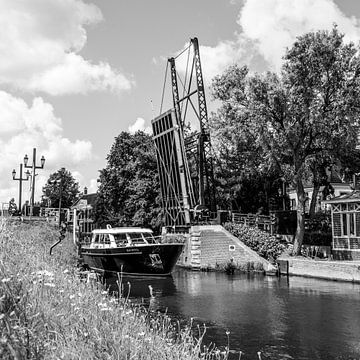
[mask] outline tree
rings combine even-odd
[[[265,155],[262,148],[256,140],[255,136],[248,130],[237,107],[231,103],[240,96],[242,87],[241,80],[247,73],[247,69],[235,66],[230,68],[223,76],[216,79],[213,88],[213,96],[222,101],[223,105],[217,113],[213,113],[210,121],[212,133],[213,146],[216,153],[215,174],[218,184],[217,189],[218,197],[217,201],[221,208],[230,208],[238,211],[255,213],[260,209],[268,213],[269,200],[278,196],[278,183],[282,176],[272,162],[264,162]]]
[[[221,111],[231,117],[235,116],[240,125],[242,133],[252,138],[258,148],[263,164],[276,167],[281,170],[282,174],[295,188],[298,200],[297,215],[297,226],[293,254],[300,254],[304,233],[305,197],[304,184],[310,171],[310,165],[320,173],[323,160],[328,158],[332,161],[339,157],[339,153],[356,147],[360,112],[358,101],[360,90],[360,60],[355,47],[352,43],[346,44],[335,26],[331,31],[322,31],[312,32],[299,37],[292,47],[285,53],[283,67],[280,75],[272,73],[250,75],[247,68],[232,67],[213,81],[214,97],[222,101]]]
[[[113,225],[132,226],[144,226],[158,229],[161,221],[161,212],[160,189],[157,167],[156,156],[156,151],[151,136],[139,131],[133,135],[127,132],[123,132],[115,138],[114,142],[107,157],[107,164],[106,168],[100,171],[100,183],[97,200],[95,206],[95,220],[102,226],[108,223]]]
[[[70,171],[69,171],[64,168],[62,168],[50,175],[50,176],[42,190],[44,195],[44,197],[50,206],[51,207],[59,207],[60,197],[61,195],[61,207],[65,208],[69,208],[78,198],[79,193],[80,193],[78,184],[73,177]]]

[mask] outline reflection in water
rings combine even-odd
[[[256,351],[262,351],[262,359],[307,359],[311,360],[334,359],[360,359],[360,285],[356,284],[325,281],[298,277],[279,278],[250,274],[243,274],[230,276],[218,273],[203,273],[178,270],[169,278],[140,278],[124,279],[124,295],[128,290],[127,280],[131,283],[130,297],[139,299],[143,298],[152,310],[166,311],[177,319],[189,320],[194,317],[197,324],[206,324],[207,330],[205,338],[206,343],[214,343],[219,346],[226,346],[227,342],[226,330],[230,330],[230,348],[238,353],[240,350],[245,353],[242,359],[257,359]],[[152,289],[153,297],[150,297],[149,284]],[[239,355],[232,355],[235,360]]]

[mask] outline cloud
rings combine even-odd
[[[15,97],[3,91],[0,91],[0,166],[2,175],[0,178],[0,202],[8,201],[11,196],[17,199],[18,189],[18,182],[13,181],[11,174],[13,167],[17,172],[17,178],[19,175],[19,164],[23,162],[24,154],[28,155],[30,164],[32,162],[33,148],[36,147],[37,151],[37,165],[39,165],[40,156],[45,155],[46,161],[44,169],[37,171],[39,174],[36,178],[36,199],[41,195],[41,188],[45,183],[50,174],[56,171],[65,164],[68,170],[79,169],[86,162],[92,160],[92,145],[90,141],[77,139],[73,141],[63,136],[62,120],[55,115],[52,105],[46,102],[40,97],[34,98],[30,106],[23,99]]]
[[[139,117],[138,117],[134,123],[128,127],[129,132],[133,134],[138,131],[142,131],[146,133],[151,134],[152,132],[151,128],[149,126],[145,126],[145,121],[143,118]]]
[[[354,17],[347,17],[332,0],[268,0],[261,2],[257,0],[245,0],[240,10],[237,21],[239,28],[232,39],[219,41],[215,46],[205,46],[200,44],[200,52],[204,81],[207,86],[215,76],[221,74],[229,66],[235,63],[246,65],[253,71],[261,72],[267,70],[279,71],[282,63],[282,58],[287,47],[291,47],[298,36],[310,31],[331,29],[335,22],[341,32],[345,33],[345,40],[357,43],[360,39],[360,21]],[[177,59],[176,67],[183,75],[186,71],[186,55]],[[179,53],[189,45],[185,44],[183,49],[176,53]]]
[[[345,39],[357,42],[360,38],[360,34],[359,21],[354,17],[348,17],[343,14],[336,4],[331,0],[268,0],[260,3],[255,0],[246,0],[238,18],[238,24],[240,25],[242,32],[238,39],[240,45],[244,38],[249,40],[253,43],[255,48],[264,58],[272,69],[279,70],[282,62],[281,57],[284,55],[286,48],[291,46],[297,37],[307,32],[319,30],[330,30],[335,22],[340,31],[346,34]]]
[[[130,89],[134,83],[125,76],[105,62],[95,64],[83,58],[79,53],[86,45],[87,37],[85,26],[93,25],[102,20],[101,11],[95,5],[86,3],[81,0],[34,0],[30,1],[18,0],[0,0],[0,21],[2,28],[0,35],[0,83],[10,85],[15,88],[25,91],[41,91],[53,95],[76,94],[85,94],[91,91],[108,91],[117,92]]]

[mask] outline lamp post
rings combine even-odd
[[[21,212],[22,191],[22,182],[24,181],[28,181],[29,179],[29,171],[26,172],[26,178],[23,178],[23,164],[20,164],[20,168],[19,173],[20,174],[18,178],[16,178],[16,173],[15,169],[13,169],[12,174],[13,180],[15,180],[19,181],[19,211]]]
[[[26,168],[32,168],[32,188],[30,206],[30,214],[32,217],[33,213],[34,202],[35,186],[35,180],[36,172],[35,174],[36,169],[43,169],[45,161],[45,159],[43,155],[40,160],[41,164],[40,166],[36,166],[36,148],[33,148],[33,154],[32,165],[27,165],[29,160],[27,155],[25,155],[24,160],[25,169]]]

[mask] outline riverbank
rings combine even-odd
[[[289,275],[308,277],[330,280],[337,281],[342,281],[360,283],[360,261],[343,261],[321,260],[316,260],[308,258],[286,256],[282,256],[278,259],[281,263],[280,269],[282,273],[286,273],[286,268]]]
[[[46,224],[29,224],[0,222],[0,359],[7,359],[127,359],[226,359],[227,351],[207,350],[202,347],[202,335],[195,339],[188,329],[180,330],[168,316],[151,314],[145,309],[134,305],[126,298],[110,296],[99,283],[89,282],[81,278],[77,266],[76,251],[70,239],[66,238],[61,244],[54,248],[50,257],[49,248],[58,240],[58,231]]]

